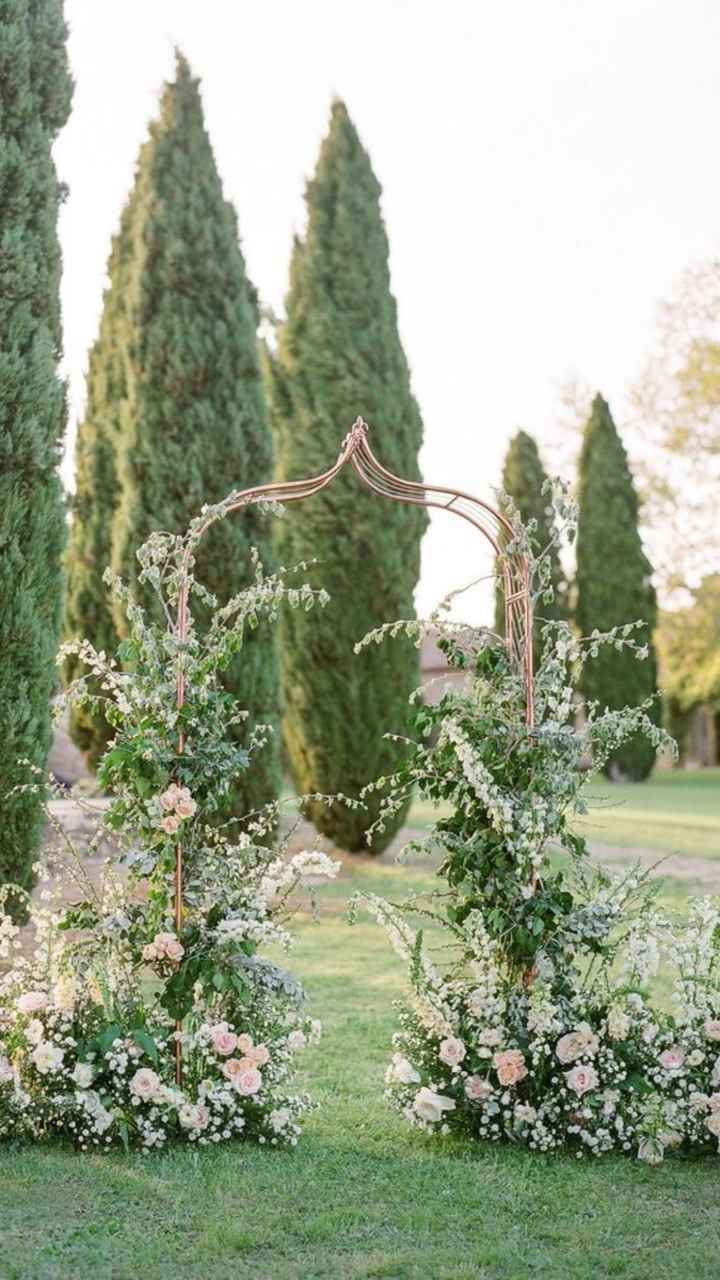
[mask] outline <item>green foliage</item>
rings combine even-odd
[[[547,584],[539,603],[534,629],[534,647],[535,667],[539,662],[541,646],[540,629],[544,620],[567,620],[567,587],[552,529],[548,495],[542,491],[548,480],[534,438],[520,429],[511,441],[506,454],[502,477],[502,490],[511,498],[518,513],[540,552],[548,550],[546,561]],[[496,587],[495,616],[495,631],[503,637],[505,633],[505,598],[499,578]]]
[[[308,224],[304,240],[295,242],[285,322],[279,332],[277,352],[268,361],[279,479],[295,479],[324,471],[337,453],[343,433],[360,413],[370,423],[372,447],[385,467],[407,478],[419,478],[417,457],[423,429],[397,327],[396,305],[390,290],[387,237],[379,206],[380,186],[344,105],[336,100],[314,177],[307,188]],[[407,698],[419,682],[418,653],[408,640],[389,656],[376,648],[353,661],[353,645],[367,629],[389,617],[411,617],[425,514],[419,509],[379,501],[348,469],[323,493],[289,510],[281,528],[280,556],[288,564],[317,556],[321,563],[314,576],[330,591],[333,607],[322,628],[296,611],[282,623],[282,669],[285,703],[284,737],[297,790],[358,793],[370,778],[394,768],[398,748],[381,736],[387,727],[402,733],[407,724]],[[320,830],[348,850],[366,847],[365,830],[376,814],[373,800],[368,814],[310,805],[310,814]],[[379,846],[388,842],[404,818],[404,810],[388,825]]]
[[[645,554],[638,529],[638,500],[627,457],[605,399],[596,395],[585,431],[580,461],[578,534],[577,539],[577,596],[575,619],[582,634],[590,634],[595,627],[603,631],[639,618],[644,621],[649,651],[647,662],[637,663],[632,653],[604,646],[596,661],[585,668],[581,687],[585,698],[611,710],[641,702],[657,693],[657,664],[652,639],[656,624],[657,608],[651,566]],[[605,764],[606,775],[641,780],[650,774],[655,756],[650,742],[640,737],[627,741]],[[658,724],[660,717],[660,705],[656,703],[650,713]]]
[[[66,532],[58,467],[66,418],[65,387],[56,374],[62,347],[58,289],[61,267],[56,218],[62,195],[50,149],[69,113],[72,88],[67,62],[63,8],[59,0],[2,0],[0,7],[0,184],[2,211],[2,237],[0,255],[0,653],[0,734],[3,746],[3,791],[19,782],[18,757],[43,766],[50,742],[49,704],[55,681],[54,658],[59,633],[61,601],[61,558]],[[0,877],[29,888],[42,823],[41,796],[24,791],[3,802],[0,836]]]
[[[184,58],[178,53],[175,79],[163,92],[159,116],[140,152],[134,187],[113,249],[103,325],[91,362],[88,414],[77,460],[80,464],[76,569],[71,577],[72,629],[103,648],[113,626],[120,638],[128,634],[122,609],[110,617],[101,577],[107,558],[145,605],[157,607],[147,587],[140,584],[136,549],[155,529],[180,530],[205,501],[219,501],[233,482],[239,489],[271,478],[272,446],[257,347],[258,314],[255,291],[245,271],[234,210],[226,201],[205,126],[198,84]],[[197,571],[210,591],[223,598],[251,581],[250,548],[256,545],[266,566],[273,559],[266,522],[255,507],[211,529],[197,552]],[[249,712],[248,722],[278,723],[277,651],[273,639],[259,632],[247,635],[243,653],[225,671],[225,686]],[[272,799],[279,791],[279,745],[271,739],[252,770],[244,774],[231,801],[234,812],[246,812]],[[108,739],[92,720],[87,734],[76,735],[96,762]],[[247,731],[238,723],[235,734],[242,745]]]

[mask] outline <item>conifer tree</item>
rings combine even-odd
[[[118,500],[118,479],[116,462],[122,405],[127,395],[126,363],[127,311],[127,269],[132,250],[132,218],[135,202],[131,196],[123,210],[120,227],[113,240],[108,267],[109,284],[104,293],[103,308],[98,336],[90,352],[87,377],[87,398],[84,418],[78,427],[75,450],[75,494],[66,561],[67,583],[65,610],[65,631],[68,638],[86,637],[99,650],[114,654],[119,640],[112,612],[109,590],[102,576],[110,563],[112,523]],[[71,714],[70,733],[94,770],[113,733],[104,716],[84,708]],[[66,663],[65,678],[69,681],[87,670],[75,656]]]
[[[65,388],[57,373],[62,341],[59,296],[61,261],[57,232],[58,209],[62,196],[50,148],[69,114],[72,90],[66,55],[66,31],[61,0],[0,0],[2,51],[0,64],[0,383],[0,737],[2,741],[2,822],[0,826],[0,881],[13,881],[28,889],[32,883],[32,867],[43,824],[40,792],[6,795],[13,787],[30,779],[19,759],[29,759],[35,767],[44,767],[51,738],[50,702],[56,679],[55,656],[60,626],[62,581],[61,562],[65,533],[64,506],[58,468],[66,419]]]
[[[553,598],[551,602],[538,604],[534,632],[534,651],[536,668],[541,648],[541,628],[544,620],[567,619],[567,586],[556,546],[551,546],[552,529],[548,495],[543,493],[543,486],[548,479],[534,438],[520,429],[511,440],[505,458],[502,477],[502,490],[512,497],[524,524],[535,523],[534,537],[539,551],[550,548],[548,563],[550,572],[548,586],[552,588]],[[495,628],[499,635],[505,635],[505,598],[499,581],[496,588]]]
[[[649,649],[648,659],[642,663],[629,651],[602,646],[596,659],[586,665],[581,689],[585,697],[613,710],[637,703],[657,693],[657,665],[653,639],[657,616],[656,596],[652,581],[652,568],[644,552],[638,526],[639,504],[627,456],[606,402],[600,394],[595,397],[583,438],[579,475],[579,518],[577,540],[577,599],[575,617],[580,632],[586,635],[640,619],[646,623],[645,635]],[[608,776],[640,780],[647,778],[654,764],[654,751],[645,738],[636,738],[618,750],[607,769]],[[659,722],[660,708],[656,699],[651,714]]]
[[[307,187],[308,230],[294,245],[287,309],[269,375],[280,479],[298,478],[324,470],[337,455],[343,436],[359,413],[369,422],[373,450],[385,466],[404,477],[417,478],[422,426],[398,332],[395,300],[390,290],[387,235],[380,211],[380,186],[344,104],[336,100],[314,177]],[[353,644],[380,622],[413,615],[413,595],[419,571],[420,542],[426,519],[423,510],[386,502],[364,489],[348,470],[319,495],[289,509],[280,527],[280,554],[284,565],[318,556],[315,578],[330,590],[331,605],[320,621],[294,610],[282,623],[282,667],[285,704],[284,736],[297,790],[356,795],[367,781],[392,770],[399,748],[382,737],[388,731],[403,733],[407,726],[407,699],[419,682],[418,652],[407,640],[353,654]],[[317,827],[349,851],[365,847],[365,831],[376,812],[371,801],[367,811],[349,812],[341,806],[310,808]],[[372,849],[388,842],[406,816],[401,810]]]
[[[106,312],[107,329],[98,339],[97,384],[101,411],[96,423],[94,494],[113,476],[118,489],[111,522],[110,563],[147,607],[154,608],[154,594],[138,583],[137,549],[154,529],[182,531],[204,504],[219,501],[232,489],[264,482],[272,474],[272,444],[257,345],[258,306],[239,245],[236,215],[224,194],[204,122],[199,86],[184,56],[177,54],[175,80],[164,87],[159,113],[140,152],[134,186],[113,252]],[[255,545],[267,565],[272,555],[269,521],[254,507],[214,525],[200,544],[194,572],[222,600],[240,589],[251,578],[250,549]],[[248,725],[279,722],[277,657],[273,638],[261,629],[248,636],[240,658],[227,670],[226,686],[249,713]],[[235,812],[245,812],[275,797],[280,786],[278,733],[254,759],[232,799]],[[106,599],[99,577],[106,548],[99,533],[93,567],[93,600]],[[117,635],[125,635],[125,619],[116,611],[112,617]],[[97,441],[107,445],[107,456],[98,456]],[[78,607],[75,631],[85,631]]]

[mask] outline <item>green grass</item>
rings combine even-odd
[[[403,971],[379,930],[368,921],[348,927],[343,902],[356,887],[398,894],[429,882],[427,871],[359,861],[333,886],[321,924],[301,921],[292,965],[306,982],[314,1011],[323,1018],[326,1031],[322,1044],[305,1055],[305,1082],[321,1104],[296,1151],[280,1152],[240,1147],[203,1152],[179,1151],[147,1157],[80,1157],[61,1149],[6,1151],[0,1154],[0,1277],[4,1280],[174,1280],[175,1276],[210,1280],[472,1280],[597,1280],[617,1276],[629,1280],[715,1280],[720,1272],[720,1215],[717,1210],[720,1163],[674,1159],[656,1171],[631,1160],[610,1158],[593,1163],[562,1157],[546,1158],[511,1149],[480,1149],[470,1143],[434,1141],[409,1131],[382,1101],[382,1076],[393,1026],[392,1000],[403,991]]]

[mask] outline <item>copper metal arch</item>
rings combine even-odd
[[[336,462],[324,473],[308,479],[266,484],[230,494],[227,512],[264,499],[284,503],[308,498],[326,488],[349,462],[363,484],[379,495],[402,503],[446,510],[462,518],[481,533],[497,555],[504,553],[513,536],[512,527],[506,517],[483,501],[463,491],[402,479],[383,467],[370,449],[367,424],[359,416],[344,440]],[[502,564],[506,620],[506,641],[517,663],[523,671],[526,687],[528,724],[533,725],[532,606],[528,560],[523,554],[511,554]],[[185,638],[187,623],[187,597],[181,600],[178,616],[179,639]],[[200,536],[205,530],[206,526],[200,526]]]
[[[505,554],[513,536],[512,526],[505,516],[483,501],[463,491],[405,480],[383,467],[371,450],[368,440],[368,426],[359,416],[344,439],[337,461],[325,472],[313,478],[261,485],[231,494],[226,505],[227,513],[264,499],[282,503],[297,501],[310,497],[327,487],[349,462],[365,487],[383,497],[402,503],[446,510],[462,518],[481,533],[497,556],[505,553],[502,569],[505,604],[506,642],[514,659],[523,672],[526,694],[526,714],[529,727],[534,723],[533,688],[533,653],[532,636],[533,612],[529,565],[526,557],[518,553]],[[175,886],[175,924],[179,934],[183,919],[183,851],[180,843],[176,849]],[[188,636],[188,588],[183,584],[180,592],[177,620],[177,637],[182,643]],[[177,704],[182,707],[185,697],[185,678],[180,668],[177,681]],[[180,1040],[176,1045],[176,1074],[179,1083],[182,1075]],[[215,518],[209,515],[206,523],[199,526],[200,537]],[[181,736],[178,746],[181,754],[185,743]]]

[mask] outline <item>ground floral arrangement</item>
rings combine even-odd
[[[100,778],[113,799],[82,853],[49,813],[56,832],[40,874],[45,881],[40,906],[29,906],[35,949],[23,950],[9,908],[20,892],[7,885],[0,900],[0,1138],[68,1136],[83,1150],[138,1148],[147,1152],[177,1139],[202,1146],[244,1137],[272,1145],[295,1144],[310,1099],[292,1090],[295,1054],[320,1034],[320,1024],[306,1016],[302,987],[291,974],[261,953],[269,944],[290,945],[288,924],[303,888],[312,897],[317,877],[333,877],[340,866],[315,849],[288,856],[286,840],[277,839],[278,809],[273,805],[241,822],[217,820],[217,813],[239,772],[250,765],[269,730],[255,725],[242,749],[229,732],[245,715],[221,688],[220,673],[242,644],[245,628],[263,618],[274,620],[281,605],[310,608],[327,600],[307,586],[288,586],[285,573],[268,577],[256,561],[254,583],[220,608],[192,575],[193,548],[208,520],[223,518],[233,499],[203,513],[184,538],[155,533],[139,553],[143,579],[154,586],[161,606],[158,624],[133,603],[120,581],[109,578],[113,590],[125,601],[130,629],[122,654],[123,668],[85,642],[70,647],[84,659],[89,672],[66,691],[69,702],[103,708],[117,733],[101,764]],[[212,610],[212,622],[201,632],[191,623],[186,641],[180,644],[173,618],[182,582]],[[110,837],[119,851],[96,884],[87,874],[85,858]],[[184,848],[183,929],[175,932],[174,871],[178,840]],[[70,906],[53,898],[59,867],[75,889]],[[184,705],[178,709],[176,694],[178,668],[185,683]],[[176,1075],[176,1047],[179,1040],[183,1065],[179,1084]],[[45,789],[45,779],[31,775],[26,786]]]
[[[451,665],[468,676],[464,687],[446,689],[436,706],[418,705],[415,741],[408,741],[408,761],[394,777],[377,780],[388,812],[402,803],[409,790],[450,806],[452,812],[409,850],[442,850],[438,891],[396,903],[364,894],[355,906],[370,908],[409,967],[411,1001],[402,1007],[387,1077],[387,1096],[411,1124],[430,1134],[460,1133],[489,1141],[511,1141],[541,1152],[571,1150],[579,1155],[627,1151],[654,1165],[672,1148],[718,1151],[720,1139],[720,911],[718,902],[695,901],[685,921],[671,920],[655,907],[657,882],[639,867],[615,878],[589,863],[585,842],[572,827],[576,815],[586,812],[583,796],[589,758],[600,769],[621,742],[641,731],[660,749],[675,746],[651,718],[652,704],[616,711],[579,703],[575,693],[579,669],[605,644],[631,649],[641,661],[647,652],[637,638],[640,622],[581,639],[564,622],[544,625],[543,655],[535,679],[535,725],[527,728],[525,684],[505,644],[485,630],[443,622],[441,613],[431,620]],[[547,598],[548,556],[506,503],[516,534],[507,554],[522,550],[530,562],[537,603]],[[558,538],[573,531],[575,514],[562,485],[550,488]],[[662,956],[674,977],[671,1008],[660,1008],[650,989]],[[426,625],[401,621],[373,632],[360,644],[377,643],[402,632],[420,638]],[[431,930],[438,947],[439,958],[432,955],[424,936]]]

